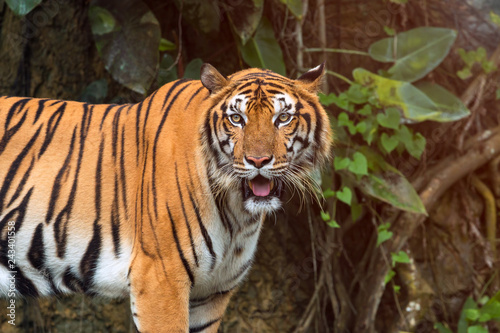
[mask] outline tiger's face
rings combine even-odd
[[[245,209],[252,214],[275,211],[281,207],[284,188],[304,188],[310,184],[309,175],[312,170],[322,164],[329,154],[331,139],[329,123],[326,113],[319,103],[315,93],[324,68],[319,66],[297,80],[290,80],[271,72],[253,69],[236,73],[227,80],[219,78],[225,86],[215,92],[209,88],[217,101],[210,114],[211,146],[218,156],[217,163],[224,183],[218,186],[229,188],[237,188],[241,191]]]

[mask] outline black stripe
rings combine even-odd
[[[149,103],[145,114],[142,132],[142,148],[143,152],[145,151],[146,139],[146,127],[147,121],[149,117],[149,113],[151,108],[152,103],[155,98],[155,97],[159,90],[156,90],[149,98]],[[139,121],[138,122],[137,126],[139,126]],[[138,117],[137,119],[138,121],[140,119]]]
[[[32,266],[38,270],[49,283],[51,287],[53,294],[60,294],[59,289],[55,285],[52,276],[50,272],[47,268],[45,264],[46,260],[46,256],[43,235],[43,223],[39,223],[35,230],[35,232],[32,239],[30,248],[28,254],[28,258]]]
[[[42,99],[38,101],[40,102],[39,103],[38,108],[36,112],[35,117],[33,121],[33,125],[38,120],[41,115],[43,110],[44,110],[44,104],[49,100],[47,99]]]
[[[74,292],[82,292],[84,289],[83,283],[80,278],[73,273],[70,268],[71,267],[67,267],[63,275],[62,283],[69,289]]]
[[[94,280],[95,271],[97,267],[100,254],[102,241],[101,234],[101,227],[98,223],[97,218],[94,222],[93,231],[93,236],[88,246],[80,264],[80,269],[83,279],[83,291],[87,293],[92,294],[91,290]]]
[[[141,247],[143,253],[150,258],[155,259],[155,256],[147,250],[144,246],[145,242],[143,240],[143,231],[138,229],[144,227],[146,215],[144,211],[144,207],[148,206],[148,210],[147,214],[151,228],[154,231],[151,221],[151,218],[149,212],[149,190],[147,193],[147,202],[145,203],[144,199],[144,195],[146,191],[145,180],[145,175],[148,158],[149,146],[147,146],[144,154],[144,164],[142,168],[141,183],[140,200],[136,200],[136,212],[135,219],[136,231],[134,237],[138,234],[139,239],[139,243]],[[138,216],[140,216],[140,221],[138,217]]]
[[[10,223],[14,220],[14,230],[17,234],[20,231],[25,218],[26,212],[33,191],[32,187],[25,196],[19,206],[12,210],[7,214],[4,217],[0,223],[0,234],[5,235],[5,238],[0,239],[0,251],[2,258],[1,264],[2,264],[10,271],[16,271],[15,276],[15,283],[16,291],[22,295],[35,297],[39,295],[39,293],[36,287],[31,280],[25,277],[21,269],[18,267],[11,269],[8,264],[9,257],[8,256],[9,245],[7,236],[8,226],[12,226]]]
[[[190,326],[189,331],[191,333],[203,332],[202,331],[211,326],[220,320],[222,318],[217,318],[203,325],[197,326],[191,328]]]
[[[34,135],[23,149],[21,152],[13,162],[10,167],[5,178],[0,191],[0,214],[4,209],[4,201],[6,198],[7,191],[10,189],[10,186],[22,162],[34,144],[40,133],[41,129],[40,127]]]
[[[215,266],[216,260],[216,254],[214,251],[213,247],[212,240],[206,228],[205,227],[200,214],[198,206],[195,201],[189,190],[189,197],[198,222],[201,232],[206,244],[211,256],[212,260],[211,266],[211,270],[213,270]],[[194,187],[193,185],[193,189],[194,191]]]
[[[16,290],[20,295],[33,297],[37,297],[39,296],[39,292],[34,283],[28,278],[24,275],[22,270],[20,268],[16,268],[15,279]]]
[[[119,122],[120,116],[122,111],[126,105],[123,105],[117,109],[113,120],[112,131],[112,155],[115,161],[116,161],[117,153],[117,149]]]
[[[323,124],[322,119],[320,113],[316,104],[310,101],[307,101],[308,104],[314,109],[316,118],[316,126],[314,136],[314,142],[318,144],[319,145],[321,132],[323,128]]]
[[[70,145],[69,151],[64,162],[55,179],[52,189],[49,204],[47,211],[46,218],[45,222],[48,224],[52,218],[54,213],[55,205],[60,193],[61,184],[63,177],[70,170],[68,169],[72,156],[75,142],[76,134],[76,127],[73,132],[72,139]]]
[[[167,108],[163,111],[163,115],[157,130],[153,146],[153,153],[152,176],[152,183],[154,210],[155,214],[155,218],[158,218],[157,204],[156,185],[156,164],[157,148],[159,137],[170,110],[176,100],[179,96],[190,84],[190,82],[183,87],[179,90],[176,93],[172,98]],[[172,85],[165,98],[164,106],[165,105],[171,94],[179,84],[185,82],[185,80],[178,80]],[[162,106],[162,110],[164,109]]]
[[[181,206],[187,229],[193,256],[194,257],[196,266],[199,267],[198,259],[197,254],[195,250],[194,241],[192,235],[191,227],[186,212],[182,193],[179,181],[177,162],[174,163],[175,167],[175,175],[177,186],[178,191],[181,204]]]
[[[45,138],[41,148],[38,154],[38,158],[40,158],[44,153],[48,146],[51,142],[62,117],[67,104],[65,101],[51,116],[47,124],[45,134]]]
[[[5,149],[7,144],[12,137],[19,129],[22,125],[26,119],[28,113],[25,113],[19,121],[13,127],[9,128],[12,118],[16,112],[16,108],[17,110],[18,106],[21,111],[30,99],[23,99],[13,104],[13,105],[9,110],[5,125],[4,126],[5,130],[1,140],[0,141],[0,156]]]
[[[187,261],[182,250],[177,234],[175,223],[171,214],[168,204],[166,206],[168,214],[171,224],[173,236],[175,241],[180,258],[187,273],[191,283],[191,287],[193,287],[195,282],[193,273],[192,272],[188,262]]]
[[[140,116],[143,104],[143,102],[139,102],[141,103],[137,104],[136,117],[136,161],[136,166],[138,166],[139,160],[139,144],[140,146],[139,139],[139,134],[140,120]]]
[[[43,224],[39,223],[36,228],[33,236],[31,241],[31,245],[28,254],[28,258],[32,266],[41,272],[43,270],[45,262],[45,252],[43,236]]]
[[[124,207],[125,213],[125,217],[128,221],[128,210],[127,189],[125,171],[125,140],[124,138],[125,126],[124,124],[122,128],[121,139],[120,161],[120,176],[121,180],[122,198],[122,202]]]
[[[64,257],[66,249],[67,235],[67,228],[70,218],[78,185],[78,180],[85,146],[85,142],[91,122],[93,106],[91,107],[90,112],[87,104],[84,104],[80,131],[80,145],[77,163],[75,173],[71,190],[66,204],[59,214],[58,214],[54,223],[54,233],[56,242],[57,256],[60,258]]]
[[[204,86],[202,86],[196,90],[195,93],[192,94],[188,102],[185,107],[185,109],[186,111],[189,106],[194,97],[197,96],[198,93],[202,90],[203,90]]]
[[[224,284],[228,284],[236,280],[246,273],[251,266],[253,261],[253,258],[249,260],[246,263],[241,266],[238,272],[229,279],[224,282]]]
[[[115,177],[114,196],[111,213],[111,222],[112,236],[114,248],[115,256],[118,257],[120,252],[120,228],[119,205],[119,188],[118,177],[115,172]]]
[[[105,110],[105,111],[101,120],[100,126],[100,130],[102,130],[103,124],[107,116],[111,110],[112,109],[117,105],[115,104],[111,104],[109,105],[108,105],[106,109]]]
[[[31,161],[31,163],[20,182],[14,194],[8,204],[9,207],[17,198],[18,198],[22,191],[28,179],[30,174],[33,169],[35,162],[35,157],[33,157]]]

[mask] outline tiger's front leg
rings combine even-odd
[[[220,325],[223,316],[234,290],[223,294],[215,294],[205,299],[194,299],[190,301],[190,308],[189,312],[190,322],[190,332],[216,333]]]
[[[184,333],[188,332],[189,326],[189,302],[190,282],[188,277],[184,276],[182,268],[177,270],[175,265],[164,266],[160,260],[156,260],[144,254],[139,254],[133,260],[129,277],[131,310],[135,326],[138,332],[145,333],[157,333],[161,332]]]

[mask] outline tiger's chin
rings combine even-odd
[[[283,182],[278,179],[271,180],[265,177],[259,175],[251,180],[245,178],[242,182],[242,187],[244,206],[246,210],[252,214],[270,213],[276,211],[282,207]]]

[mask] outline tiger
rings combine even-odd
[[[283,192],[307,185],[312,172],[323,166],[330,157],[332,135],[327,114],[316,96],[325,72],[324,63],[291,80],[269,70],[252,68],[239,71],[227,77],[222,75],[211,64],[202,64],[200,80],[182,79],[165,84],[140,103],[117,105],[93,104],[71,101],[17,97],[0,97],[0,292],[3,297],[21,296],[38,297],[82,293],[114,298],[129,296],[133,324],[138,332],[217,332],[229,300],[250,270],[265,216],[283,208]]]

